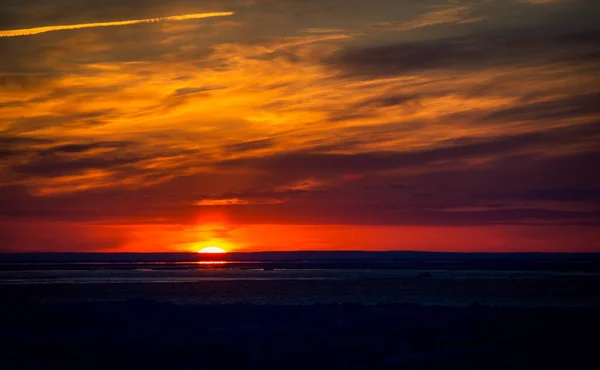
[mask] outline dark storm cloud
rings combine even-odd
[[[495,34],[485,34],[388,45],[362,48],[346,48],[326,61],[329,65],[351,74],[364,75],[392,75],[432,69],[465,69],[482,68],[508,64],[529,63],[555,61],[567,61],[575,58],[592,61],[597,61],[600,48],[600,32],[592,31],[565,35],[547,34],[536,34],[526,30],[520,32],[509,30],[502,34],[500,30]]]

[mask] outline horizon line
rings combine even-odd
[[[600,254],[600,251],[571,252],[559,251],[509,251],[503,252],[469,251],[440,251],[418,250],[378,250],[374,251],[364,250],[304,250],[282,251],[274,251],[264,250],[262,251],[238,251],[226,252],[218,255],[244,254],[263,253],[432,253],[475,254]],[[32,251],[22,252],[8,251],[6,252],[0,251],[0,255],[17,254],[116,254],[176,254],[203,255],[197,252],[184,252],[180,251],[172,252],[93,252],[91,251],[87,252],[75,251],[77,252],[67,251]]]

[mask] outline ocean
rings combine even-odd
[[[0,255],[0,316],[2,331],[0,338],[0,369],[157,369],[273,370],[288,369],[421,369],[599,369],[595,337],[600,330],[600,260],[597,255],[569,254],[459,254],[413,253],[301,252],[297,253],[232,253],[221,256],[202,256],[195,254],[26,254]]]
[[[594,307],[600,305],[600,259],[594,254],[478,254],[399,252],[273,252],[269,253],[234,253],[222,255],[176,254],[17,254],[0,256],[0,292],[30,300],[101,300],[143,298],[182,303],[211,303],[303,304],[353,302],[366,304],[389,303],[464,306],[479,304],[507,306],[571,306]]]

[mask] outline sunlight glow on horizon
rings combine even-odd
[[[198,251],[198,253],[214,254],[223,253],[227,253],[224,249],[214,246],[208,246],[210,247],[206,247]]]

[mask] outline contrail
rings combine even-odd
[[[214,12],[210,13],[191,14],[176,16],[135,20],[94,23],[67,25],[49,26],[25,29],[11,30],[0,31],[0,37],[10,37],[34,35],[47,32],[78,29],[89,28],[103,27],[122,26],[163,21],[174,21],[206,18],[213,17],[219,17],[230,16],[234,14],[233,12]]]

